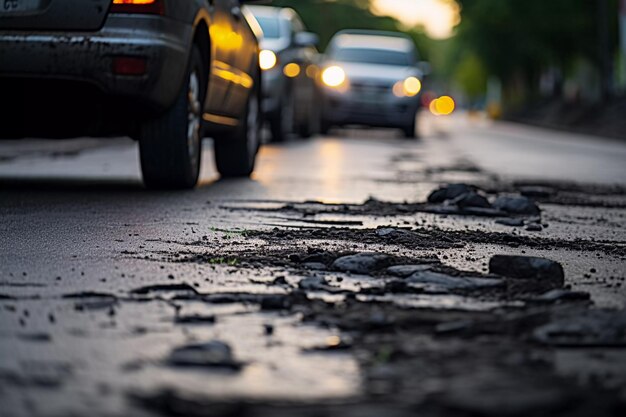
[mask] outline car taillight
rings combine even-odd
[[[110,12],[115,13],[132,13],[155,14],[164,15],[164,9],[162,0],[113,0]]]

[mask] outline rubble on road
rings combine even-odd
[[[222,368],[237,371],[241,369],[244,364],[235,360],[231,347],[227,343],[217,340],[205,343],[185,345],[174,349],[167,358],[167,363],[173,366],[186,367]]]

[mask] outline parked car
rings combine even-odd
[[[320,81],[322,93],[322,108],[321,129],[324,134],[333,126],[341,126],[353,124],[377,127],[400,128],[407,138],[414,138],[416,134],[416,117],[420,102],[420,95],[424,73],[418,60],[418,52],[411,38],[400,32],[354,31],[340,31],[331,39],[322,67]]]
[[[9,0],[0,9],[0,109],[4,117],[0,132],[3,137],[43,136],[58,137],[127,135],[138,140],[144,183],[151,188],[190,188],[196,185],[200,171],[202,138],[207,134],[215,138],[215,156],[217,168],[223,177],[248,176],[253,171],[259,143],[262,119],[260,110],[261,74],[258,60],[260,28],[241,6],[250,1],[230,0],[51,0],[44,1]]]
[[[315,79],[317,74],[318,52],[316,48],[319,38],[314,34],[306,31],[304,23],[293,9],[254,5],[249,7],[263,30],[260,60],[261,67],[264,71],[263,80],[263,110],[270,127],[272,140],[278,142],[285,140],[292,132],[304,137],[308,137],[317,130],[316,126],[319,120],[319,111]]]

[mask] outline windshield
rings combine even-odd
[[[265,38],[271,38],[275,39],[280,38],[280,30],[279,19],[271,17],[257,17],[257,20],[263,31]]]
[[[412,56],[410,53],[398,51],[381,49],[355,48],[341,48],[334,51],[332,55],[333,60],[344,62],[375,64],[401,66],[408,66],[412,65]]]

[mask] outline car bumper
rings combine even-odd
[[[42,32],[38,33],[0,30],[0,78],[15,78],[58,79],[84,82],[96,85],[104,94],[139,101],[155,108],[162,109],[169,107],[177,95],[187,67],[179,64],[188,60],[192,27],[160,16],[110,15],[102,29],[96,32],[58,32]],[[113,73],[113,61],[115,57],[132,57],[145,59],[147,71],[141,75],[118,75]]]
[[[390,94],[382,96],[364,98],[349,92],[343,93],[328,90],[324,92],[322,103],[322,110],[323,118],[326,123],[337,125],[346,125],[355,124],[376,127],[404,127],[413,123],[420,104],[419,96],[410,98],[399,98]]]

